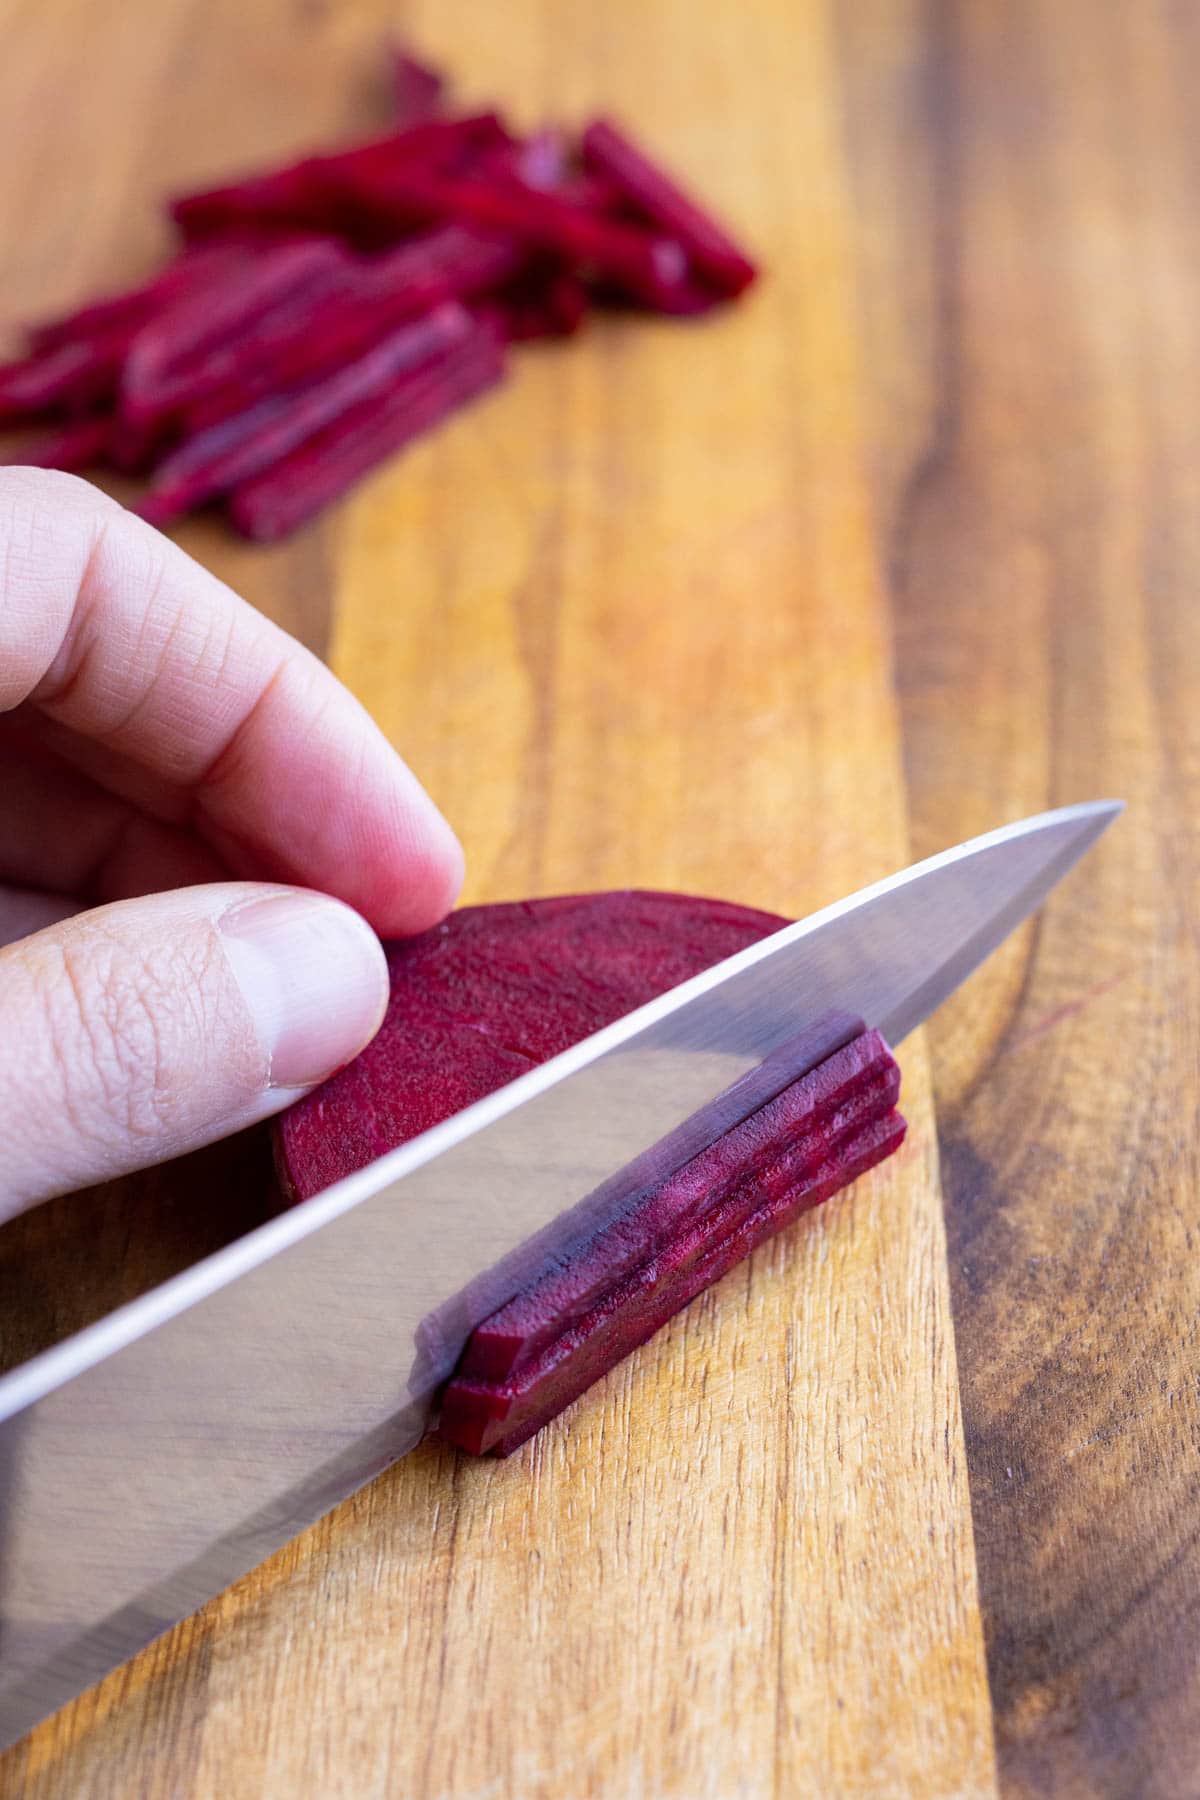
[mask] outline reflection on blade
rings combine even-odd
[[[960,847],[783,930],[634,1014],[0,1380],[0,1743],[11,1739],[269,1553],[419,1440],[435,1388],[456,1358],[463,1334],[510,1295],[547,1247],[546,1229],[827,1012],[845,1008],[897,1040],[916,1024],[1034,907],[1113,819],[1113,804],[1050,813]],[[420,1323],[450,1303],[455,1324],[437,1356],[417,1358]]]

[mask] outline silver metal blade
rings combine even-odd
[[[1106,802],[1049,813],[957,847],[778,933],[628,1017],[0,1380],[0,1743],[9,1741],[272,1552],[421,1438],[433,1398],[472,1326],[510,1295],[554,1242],[555,1223],[670,1133],[688,1132],[694,1114],[831,1008],[852,1010],[896,1041],[923,1019],[1041,900],[1121,810]]]

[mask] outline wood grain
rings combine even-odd
[[[1197,855],[1200,635],[1197,623],[1200,243],[1189,73],[1198,22],[1191,9],[976,4],[857,9],[845,53],[860,82],[852,128],[863,236],[875,246],[867,359],[874,393],[902,404],[878,410],[881,506],[888,529],[914,848],[931,849],[999,817],[1106,791],[1125,795],[1130,811],[1086,875],[932,1025],[932,1040],[974,1514],[1001,1772],[1008,1793],[1194,1795],[1200,1760],[1200,1688],[1193,1602],[1200,1570],[1195,1365],[1196,1277]]]
[[[188,548],[328,656],[414,763],[466,838],[472,900],[639,882],[802,912],[916,855],[1045,804],[1120,791],[1131,811],[1088,868],[941,1015],[903,1054],[911,1138],[903,1157],[752,1258],[508,1464],[482,1465],[423,1449],[1,1759],[0,1791],[31,1796],[932,1795],[1193,1794],[1200,1750],[1196,1593],[1196,944],[1200,519],[1200,236],[1188,80],[1199,25],[1186,9],[989,0],[656,0],[477,7],[420,0],[404,14],[419,43],[463,72],[466,99],[500,98],[525,122],[607,108],[633,119],[765,251],[771,275],[738,309],[698,327],[610,320],[570,346],[527,351],[509,384],[281,552],[241,550],[204,523],[180,533]],[[372,67],[391,14],[382,3],[128,6],[111,25],[71,0],[11,4],[0,76],[6,305],[22,317],[147,266],[162,189],[377,119]],[[176,1175],[88,1197],[79,1211],[94,1257],[65,1251],[67,1204],[0,1236],[8,1353],[65,1328],[250,1221],[263,1198],[250,1142]]]

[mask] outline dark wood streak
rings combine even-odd
[[[1019,811],[1114,790],[1131,800],[1127,819],[1036,926],[931,1027],[962,1399],[1002,1787],[1008,1793],[1194,1795],[1200,1759],[1200,1513],[1196,1242],[1197,876],[1200,529],[1196,528],[1199,357],[1200,261],[1195,214],[1196,131],[1185,107],[1184,19],[1170,12],[970,1],[928,7],[880,2],[857,11],[844,45],[850,87],[864,66],[891,71],[850,123],[865,245],[889,244],[891,264],[874,265],[864,305],[873,381],[890,396],[913,358],[929,375],[923,404],[876,414],[915,848],[929,850]],[[925,95],[919,129],[913,126],[912,71]]]

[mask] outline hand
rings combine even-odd
[[[275,1112],[355,1055],[379,1028],[388,990],[378,937],[420,931],[443,917],[461,884],[461,852],[447,824],[362,708],[317,660],[162,537],[84,482],[38,470],[0,470],[0,885],[0,958],[0,1219],[44,1198],[178,1154]]]

